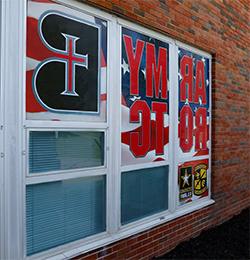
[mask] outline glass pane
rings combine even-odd
[[[178,114],[179,136],[178,152],[177,156],[188,158],[196,158],[196,156],[209,155],[209,122],[211,117],[209,99],[210,79],[209,74],[210,70],[209,65],[209,59],[203,56],[181,48],[178,48],[178,61],[179,89]],[[194,125],[197,130],[194,131]]]
[[[107,21],[75,9],[70,8],[52,1],[41,1],[27,0],[27,36],[26,40],[27,44],[26,53],[26,118],[29,120],[49,120],[95,122],[105,122],[107,113],[107,35],[108,25]]]
[[[27,238],[27,255],[29,255],[63,244],[105,231],[106,227],[106,189],[105,176],[99,176],[97,177],[83,178],[42,184],[28,185],[26,189],[26,216]]]
[[[121,223],[125,224],[142,218],[168,209],[168,166],[161,167],[151,168],[125,172],[122,173],[121,186]]]
[[[122,54],[121,61],[121,90],[122,96],[121,101],[121,165],[123,166],[148,163],[167,160],[169,155],[169,81],[169,44],[151,36],[131,30],[127,28],[122,28],[121,42],[122,42],[121,50]],[[135,63],[136,58],[138,60],[137,64],[132,70],[131,66]]]
[[[47,171],[64,170],[100,166],[104,165],[104,132],[88,132],[50,131],[30,131],[29,146],[29,172],[32,173],[49,172]]]

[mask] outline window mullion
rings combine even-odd
[[[22,259],[24,255],[24,230],[23,219],[25,210],[24,207],[23,185],[24,175],[22,171],[22,160],[24,153],[22,153],[22,88],[24,81],[24,68],[25,64],[24,60],[25,46],[26,1],[1,1],[1,38],[1,86],[6,90],[2,99],[4,105],[3,114],[5,126],[3,130],[4,164],[2,173],[4,182],[3,189],[4,198],[3,199],[3,212],[1,208],[1,214],[3,218],[1,229],[1,243],[4,243],[4,250],[0,253],[0,258],[5,259]],[[2,234],[4,238],[2,240]]]
[[[113,22],[110,22],[109,39],[110,67],[109,76],[110,82],[109,80],[108,86],[110,87],[109,92],[109,98],[110,104],[109,108],[113,112],[109,113],[110,119],[109,138],[110,136],[109,147],[109,155],[110,171],[108,174],[110,180],[108,188],[108,202],[109,202],[107,210],[109,215],[108,220],[108,231],[111,233],[115,233],[119,230],[120,224],[120,110],[121,104],[120,75],[120,44],[120,27],[114,19]]]
[[[172,214],[176,209],[176,204],[177,184],[178,186],[177,179],[177,173],[176,158],[178,139],[178,122],[178,116],[177,112],[178,104],[178,66],[178,47],[174,44],[170,44],[169,60],[170,94],[170,102],[169,106],[170,112],[169,110],[170,115],[169,134],[170,149],[169,153],[170,159],[170,164],[169,187],[169,209]]]

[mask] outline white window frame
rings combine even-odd
[[[3,90],[2,75],[2,64],[3,66],[2,57],[2,44],[0,40],[0,259],[3,259],[4,257],[4,213],[3,215],[4,210],[4,206],[3,202],[4,196],[3,198],[4,192],[3,193],[4,187],[3,181],[4,161],[4,138],[3,134],[4,128],[4,111],[3,113],[4,106],[3,102],[4,102],[3,96],[4,94]],[[1,18],[0,21],[0,38],[1,40],[3,36],[2,27],[3,20]],[[0,17],[2,17],[2,2],[0,2]]]
[[[23,197],[23,191],[22,158],[24,154],[22,154],[22,117],[21,113],[22,109],[21,103],[22,99],[22,87],[25,82],[24,72],[25,64],[24,58],[25,48],[25,44],[24,40],[25,34],[25,5],[24,1],[1,1],[1,13],[0,17],[1,21],[1,81],[2,93],[3,109],[1,106],[4,122],[3,138],[4,158],[4,164],[2,177],[4,181],[3,190],[2,207],[3,211],[1,225],[1,245],[3,249],[0,256],[4,259],[21,259],[23,255],[24,242],[23,237],[24,230],[23,219],[24,214]]]
[[[95,8],[73,0],[59,0],[55,1],[71,8],[76,8],[84,12],[106,20],[108,24],[108,43],[107,48],[108,52],[107,63],[107,95],[108,99],[106,123],[76,122],[59,122],[47,121],[44,127],[44,121],[36,121],[26,120],[25,109],[26,33],[26,0],[18,1],[3,1],[1,13],[1,33],[6,39],[1,41],[1,65],[2,70],[1,77],[1,83],[2,89],[8,85],[10,89],[1,93],[2,103],[1,111],[5,113],[0,119],[0,124],[5,119],[6,128],[0,134],[0,142],[4,140],[4,146],[5,162],[3,172],[4,182],[4,197],[2,197],[2,208],[4,208],[4,215],[0,222],[1,238],[0,248],[5,248],[0,258],[13,259],[38,259],[42,258],[61,259],[69,258],[130,236],[189,213],[214,203],[211,197],[211,91],[211,55],[136,24],[121,19]],[[43,176],[26,177],[27,167],[26,162],[27,158],[27,143],[26,139],[27,129],[64,129],[105,131],[107,144],[106,171],[101,170],[107,177],[107,201],[107,221],[107,231],[30,256],[26,258],[25,191],[25,185],[44,181]],[[169,137],[169,209],[126,225],[120,226],[120,194],[121,170],[127,170],[129,167],[121,167],[121,140],[120,136],[121,124],[121,113],[113,113],[114,109],[121,106],[121,87],[121,73],[120,66],[121,54],[121,25],[169,43],[169,66],[170,70],[169,77],[170,86],[169,105],[170,114],[169,121],[170,128]],[[209,155],[190,159],[190,161],[208,158],[210,173],[208,178],[209,192],[208,196],[183,206],[178,206],[178,182],[177,177],[179,158],[176,158],[177,130],[178,114],[178,46],[210,58],[210,127],[209,136],[210,140]],[[89,175],[76,172],[64,179]],[[147,164],[148,167],[166,165],[166,162],[157,163]],[[91,174],[101,175],[98,169],[93,169]],[[117,53],[117,58],[111,57],[110,50],[112,45],[112,53]],[[56,180],[56,174],[49,176],[51,181]],[[11,164],[13,154],[15,154],[15,163]],[[116,155],[117,160],[112,159],[112,154]],[[58,174],[61,178],[64,173]]]
[[[187,156],[183,157],[178,155],[176,145],[174,151],[175,157],[175,161],[174,163],[176,168],[175,172],[178,173],[178,165],[185,162],[189,162],[201,160],[206,159],[209,161],[207,179],[208,177],[208,196],[192,202],[192,204],[206,203],[207,200],[211,201],[211,203],[215,203],[211,198],[211,157],[212,129],[212,76],[211,78],[212,70],[211,72],[212,66],[212,56],[208,53],[201,50],[188,45],[179,41],[175,41],[177,47],[187,50],[191,52],[202,56],[209,59],[209,81],[210,85],[209,94],[209,147],[208,145],[209,154],[207,155],[191,157],[192,156]],[[179,205],[179,195],[178,184],[176,187],[176,206],[177,211],[183,209],[190,207],[189,202],[183,205]],[[174,107],[176,110],[175,118],[175,122],[178,122],[178,103]],[[175,99],[178,102],[179,92],[179,88],[177,87],[175,93]],[[178,144],[178,140],[177,129],[175,129],[176,133],[175,140],[176,144]],[[176,174],[176,179],[175,183],[178,183],[178,174]],[[178,74],[175,79],[177,79],[176,86],[178,85]],[[177,65],[178,63],[178,55],[177,57]],[[178,73],[178,66],[177,68],[177,75]],[[176,124],[173,126],[176,127]]]
[[[26,158],[26,165],[24,166],[26,175],[26,185],[51,182],[59,180],[67,180],[75,178],[81,178],[93,176],[106,176],[106,227],[106,231],[79,240],[75,242],[69,243],[57,247],[57,250],[64,251],[70,245],[83,244],[94,239],[94,241],[108,235],[108,227],[112,225],[110,214],[113,210],[110,211],[107,209],[112,207],[111,199],[107,199],[112,196],[111,190],[107,188],[110,185],[112,178],[109,173],[111,172],[111,150],[109,147],[111,138],[110,134],[111,106],[110,107],[111,94],[110,96],[112,86],[110,74],[111,68],[110,64],[111,58],[111,53],[107,51],[107,89],[106,87],[107,95],[107,103],[106,122],[72,121],[60,121],[38,120],[31,120],[26,118],[25,103],[25,95],[26,85],[23,86],[23,120],[25,127],[23,134],[23,140],[26,140],[24,149],[28,155],[29,131],[83,131],[104,132],[104,165],[99,167],[93,167],[77,169],[64,170],[60,170],[52,172],[37,174],[30,174],[28,167],[28,156]],[[75,9],[83,13],[103,19],[107,21],[107,38],[110,39],[111,35],[110,25],[112,16],[108,15],[103,16],[98,13],[90,12],[84,8],[78,8],[78,5],[70,6],[66,2],[64,6]],[[54,251],[54,248],[28,257],[26,258],[40,257]],[[107,50],[110,49],[111,44],[109,40],[107,43]],[[24,242],[26,239],[26,234],[24,234]],[[24,215],[24,222],[26,217]],[[24,250],[26,251],[26,245]],[[26,255],[25,251],[24,258]]]
[[[171,150],[173,145],[171,136],[172,137],[174,133],[172,128],[169,127],[169,154],[166,161],[152,162],[147,163],[121,166],[121,137],[118,142],[120,154],[119,155],[120,164],[119,171],[119,183],[118,185],[119,189],[118,198],[119,225],[120,229],[126,231],[135,228],[139,225],[142,225],[148,221],[151,222],[152,220],[165,217],[165,215],[169,215],[173,210],[174,205],[171,203],[174,199],[174,194],[172,189],[173,178],[173,174],[170,174],[172,170],[173,164],[173,158]],[[120,222],[121,218],[121,176],[122,172],[156,167],[160,167],[161,166],[169,166],[168,177],[168,185],[169,189],[168,200],[168,209],[163,211],[141,219],[132,222],[122,226]],[[119,61],[121,61],[122,55],[122,28],[126,28],[148,36],[169,44],[169,86],[168,84],[169,92],[169,126],[173,123],[173,113],[170,108],[173,92],[173,73],[172,68],[170,65],[173,61],[173,56],[172,56],[174,45],[174,41],[170,38],[148,29],[123,19],[119,18],[117,20],[117,24],[119,32],[119,48],[117,51],[119,54]],[[121,97],[121,78],[121,68],[118,74],[117,82],[119,82],[120,88],[119,96]],[[117,121],[120,122],[119,129],[119,133],[121,133],[121,122],[122,118],[121,113],[121,104],[120,109],[119,117],[117,117]],[[118,67],[120,68],[120,63]]]

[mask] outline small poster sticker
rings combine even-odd
[[[194,172],[194,195],[199,196],[204,194],[207,190],[207,165],[205,164],[200,164],[196,166],[195,165]]]
[[[181,202],[182,201],[192,197],[192,167],[182,167],[184,168],[180,168],[179,182],[180,186],[180,192],[179,196]]]

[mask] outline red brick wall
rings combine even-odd
[[[250,120],[250,100],[249,96],[250,90],[249,78],[250,74],[250,28],[249,24],[250,20],[249,0],[229,0],[180,0],[176,1],[171,0],[88,0],[83,1],[130,20],[206,51],[213,55],[212,90],[213,109],[212,114],[212,197],[216,203],[208,207],[118,242],[81,256],[80,259],[130,259],[149,258],[163,254],[172,249],[182,241],[198,235],[202,230],[221,223],[228,219],[250,205],[249,182],[250,153],[249,148],[250,134],[249,130]]]

